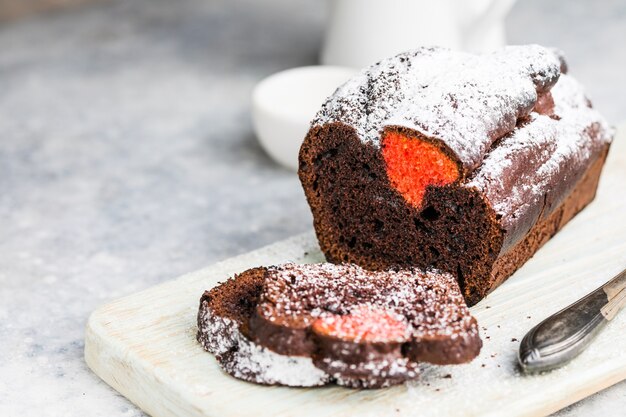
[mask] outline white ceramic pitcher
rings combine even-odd
[[[453,49],[480,52],[490,51],[503,46],[505,42],[504,19],[516,0],[329,0],[329,17],[324,46],[322,50],[321,60],[323,64],[345,66],[359,68],[369,65],[382,58],[423,45],[435,45],[448,47]]]

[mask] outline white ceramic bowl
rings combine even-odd
[[[356,73],[354,69],[330,66],[311,66],[291,69],[277,73],[261,81],[255,88],[252,95],[252,110],[253,122],[257,137],[265,151],[276,161],[282,165],[297,171],[299,148],[308,130],[312,119],[327,97],[333,93],[335,89]]]

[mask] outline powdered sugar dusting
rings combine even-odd
[[[541,208],[549,213],[557,201],[539,201],[564,180],[581,175],[604,146],[612,140],[612,130],[598,112],[592,109],[581,85],[570,76],[563,75],[551,91],[555,104],[553,116],[531,113],[528,122],[517,128],[489,153],[470,181],[464,186],[477,188],[486,195],[495,211],[502,216],[502,224],[506,227],[523,223],[515,220],[531,215],[530,210]],[[573,186],[576,181],[569,181]]]
[[[558,57],[549,49],[534,45],[507,48],[491,55],[475,55],[438,48],[423,48],[386,59],[367,69],[341,87],[329,98],[313,121],[313,126],[320,126],[327,123],[342,122],[353,127],[363,142],[379,147],[382,131],[387,127],[400,126],[412,129],[425,136],[441,140],[454,152],[467,172],[473,170],[482,160],[494,141],[513,129],[518,118],[527,115],[532,109],[537,99],[537,91],[546,91],[556,82],[560,74]]]
[[[280,355],[251,341],[240,332],[238,322],[214,314],[204,301],[201,312],[200,341],[206,350],[216,355],[218,361],[224,370],[236,378],[263,384],[276,384],[306,387],[323,385],[329,382],[330,377],[322,370],[314,366],[311,358]]]
[[[417,363],[412,362],[407,358],[398,358],[387,361],[368,361],[357,364],[348,364],[342,361],[325,358],[323,361],[325,367],[338,385],[355,388],[368,388],[375,387],[380,388],[390,386],[399,380],[403,382],[417,378],[419,374],[419,367]],[[361,377],[349,377],[348,375],[361,375]]]

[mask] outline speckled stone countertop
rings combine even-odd
[[[83,330],[89,313],[102,303],[173,278],[181,274],[309,229],[312,221],[295,174],[274,165],[256,144],[249,119],[249,94],[256,81],[278,70],[316,62],[325,15],[319,1],[191,0],[109,0],[70,10],[0,25],[0,416],[139,416],[143,413],[92,374],[83,361]],[[529,0],[519,3],[508,20],[511,43],[535,42],[554,45],[568,52],[571,72],[585,83],[598,108],[615,124],[626,117],[626,4],[620,0],[594,2]],[[615,410],[626,410],[626,382],[560,412],[560,416],[614,415]]]

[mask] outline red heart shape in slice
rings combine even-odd
[[[409,328],[405,318],[398,314],[386,310],[364,305],[356,307],[348,315],[327,315],[316,319],[311,328],[315,333],[357,343],[362,342],[403,342],[407,340],[409,332]]]
[[[406,136],[396,132],[387,132],[383,138],[382,143],[382,153],[386,166],[388,178],[395,189],[403,196],[406,201],[417,208],[421,207],[426,188],[431,185],[440,186],[447,185],[459,179],[459,169],[456,163],[435,144],[416,138]]]

